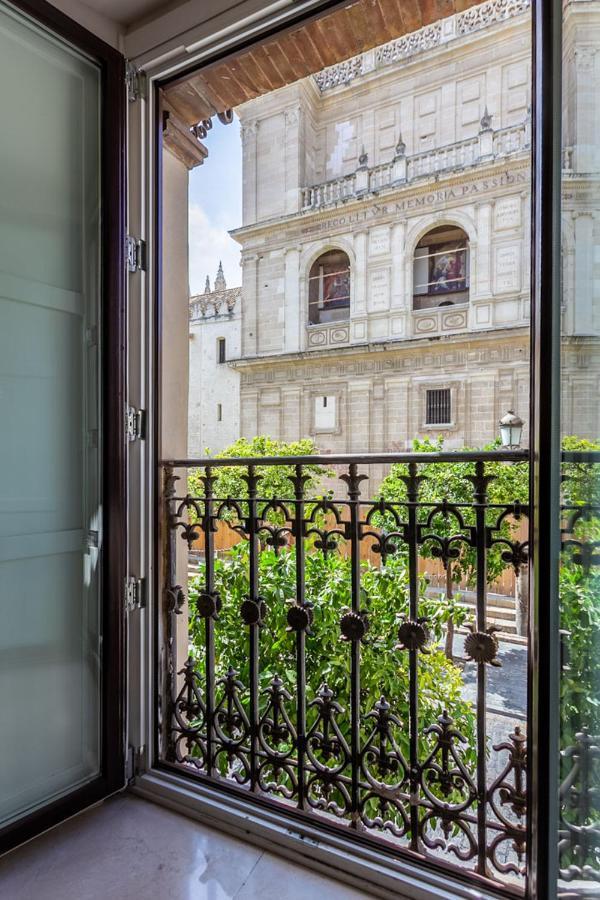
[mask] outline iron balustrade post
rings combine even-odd
[[[166,646],[167,656],[165,669],[164,693],[166,709],[164,720],[165,733],[164,737],[165,747],[165,756],[168,761],[175,761],[175,744],[173,739],[172,718],[177,696],[177,632],[176,617],[179,611],[181,588],[176,584],[177,572],[176,555],[177,545],[175,484],[179,479],[172,468],[168,467],[164,469],[163,496],[165,507],[165,553],[163,562],[164,566],[164,622],[166,634]]]
[[[215,617],[218,613],[219,601],[215,594],[214,547],[213,493],[214,479],[211,467],[206,467],[203,479],[204,493],[204,520],[203,525],[205,549],[205,594],[212,607],[208,612],[213,614],[205,615],[205,676],[206,736],[206,769],[209,776],[214,775],[214,721],[215,695],[215,658],[214,633]]]
[[[410,648],[409,653],[409,746],[410,788],[410,820],[411,830],[410,839],[411,849],[419,851],[419,790],[420,780],[418,739],[419,735],[418,686],[418,648]],[[407,491],[407,525],[409,592],[409,619],[413,622],[418,621],[419,592],[418,571],[418,524],[417,520],[419,480],[417,463],[409,463],[406,481]]]
[[[361,535],[360,512],[360,482],[368,476],[358,474],[357,463],[350,463],[348,475],[343,477],[348,487],[349,509],[349,525],[351,576],[351,609],[350,616],[344,616],[342,622],[343,635],[350,642],[351,664],[350,729],[351,771],[351,827],[358,828],[360,821],[360,700],[361,680],[360,675],[361,639],[366,629],[366,619],[361,608],[361,572],[360,547]],[[348,624],[344,631],[344,618]]]
[[[250,769],[251,789],[256,792],[258,785],[258,737],[260,710],[259,687],[259,627],[261,623],[261,615],[262,601],[259,595],[259,541],[257,515],[258,510],[257,499],[257,487],[259,479],[254,465],[249,465],[246,479],[248,487],[248,510],[247,531],[249,543],[249,588],[250,614],[245,618],[249,629],[249,667],[250,689]]]
[[[476,711],[477,727],[477,816],[478,854],[477,871],[482,875],[487,875],[486,807],[487,803],[487,767],[486,762],[487,726],[486,717],[487,679],[487,666],[490,660],[486,659],[484,653],[472,657],[477,665]],[[474,636],[478,636],[480,643],[488,633],[487,628],[487,547],[488,543],[486,520],[487,498],[487,486],[492,477],[485,474],[485,465],[482,460],[475,463],[475,475],[471,478],[474,489],[476,559],[476,619]]]
[[[296,724],[298,791],[297,804],[300,809],[304,809],[306,805],[306,762],[305,758],[306,748],[306,632],[312,621],[311,607],[306,605],[305,588],[305,552],[304,539],[305,533],[304,510],[304,487],[306,478],[302,465],[296,465],[293,479],[295,498],[294,520],[292,533],[295,540],[295,567],[296,589],[295,608],[304,612],[299,617],[295,626],[292,619],[289,626],[294,628],[296,636]]]
[[[243,785],[254,793],[253,803],[274,802],[276,793],[284,796],[289,816],[293,806],[305,816],[336,815],[361,835],[360,840],[375,840],[382,830],[398,839],[397,853],[449,868],[460,839],[460,870],[478,885],[493,882],[512,891],[514,875],[522,879],[526,829],[517,822],[527,811],[527,791],[523,779],[526,745],[519,728],[494,747],[488,762],[486,708],[488,665],[497,665],[498,640],[487,622],[487,569],[490,550],[501,552],[503,561],[516,567],[523,553],[521,544],[508,539],[501,524],[521,506],[489,504],[487,460],[499,461],[499,454],[472,456],[471,499],[463,503],[423,500],[421,464],[450,462],[431,453],[405,459],[406,499],[387,501],[362,499],[360,465],[371,457],[353,457],[345,469],[346,496],[322,502],[319,507],[336,521],[316,522],[306,488],[308,463],[302,458],[288,463],[294,499],[260,497],[258,466],[282,465],[281,458],[203,461],[198,496],[176,496],[174,467],[164,463],[162,543],[164,591],[161,656],[159,722],[160,758],[192,776],[206,774],[214,786],[239,792]],[[419,562],[422,544],[432,541],[442,561],[467,540],[476,563],[476,612],[471,634],[465,638],[465,657],[476,666],[475,727],[445,711],[433,724],[423,718],[431,701],[422,696],[420,652],[428,653],[429,634],[420,595]],[[396,587],[407,592],[406,620],[398,626],[398,649],[406,651],[409,681],[404,696],[382,696],[373,704],[372,686],[364,683],[362,651],[370,625],[363,587],[361,552],[363,540],[380,540],[383,566],[388,542],[393,554],[402,540],[407,570]],[[342,592],[351,598],[338,621],[342,640],[350,645],[343,655],[349,684],[341,698],[334,697],[339,684],[321,686],[313,701],[314,679],[329,660],[319,657],[306,673],[311,633],[329,625],[325,617],[315,616],[306,591],[312,548],[304,542],[315,534],[315,553],[335,548],[338,536],[345,539]],[[277,548],[285,546],[284,532],[294,537],[281,569],[286,582],[289,562],[295,567],[288,598],[286,644],[296,663],[285,669],[286,686],[277,673],[261,696],[261,629],[268,611],[261,593],[261,540]],[[222,571],[215,558],[220,519],[248,542],[247,593],[241,598],[237,650],[224,660],[230,617],[220,625]],[[192,583],[193,631],[201,663],[195,653],[177,665],[177,618],[186,596],[177,582],[178,530],[190,546],[203,531],[205,556],[201,584]],[[218,496],[215,473],[222,465],[243,465],[246,499]],[[378,523],[386,511],[396,520],[390,535]],[[239,654],[248,654],[248,675],[238,679]],[[477,761],[469,772],[466,740],[477,749]],[[283,526],[271,522],[268,509],[286,513]],[[228,668],[226,677],[216,679],[216,658]],[[524,457],[507,453],[501,460],[514,463]],[[366,651],[376,666],[376,645]],[[437,528],[436,515],[451,525]],[[231,569],[241,561],[232,553]]]

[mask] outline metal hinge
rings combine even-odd
[[[146,241],[137,239],[127,234],[126,241],[126,260],[127,270],[131,273],[139,271],[146,271]]]
[[[127,784],[131,784],[139,774],[145,771],[145,745],[137,747],[129,745],[127,751],[125,776]]]
[[[127,61],[125,77],[127,92],[129,102],[134,102],[145,96],[146,80],[145,74],[133,64]]]
[[[146,431],[146,411],[142,409],[138,409],[129,405],[126,409],[126,418],[125,427],[127,440],[131,442],[138,440],[144,440]]]
[[[127,613],[140,609],[145,608],[145,579],[128,576],[125,580],[125,609]]]

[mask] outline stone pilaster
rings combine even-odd
[[[258,346],[258,279],[259,255],[253,254],[242,257],[243,277],[243,303],[242,352],[242,356],[256,356]]]
[[[400,220],[392,225],[391,236],[391,254],[393,263],[392,270],[392,280],[391,303],[392,309],[406,309],[408,305],[406,293],[405,264],[403,264],[405,255],[405,246],[406,220]]]
[[[353,295],[351,298],[351,318],[361,317],[365,315],[367,310],[366,295],[367,255],[367,235],[365,231],[357,231],[354,235],[354,242],[355,260],[353,276]]]
[[[300,276],[299,267],[300,253],[295,247],[287,247],[285,252],[284,299],[284,352],[295,352],[302,349],[302,312],[300,298]]]

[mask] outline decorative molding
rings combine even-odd
[[[531,5],[531,0],[488,0],[488,2],[475,6],[457,15],[457,34],[461,36],[490,26],[526,12],[528,11]]]
[[[321,348],[329,346],[342,345],[348,344],[350,339],[350,327],[349,323],[338,322],[327,325],[316,326],[306,325],[307,335],[307,348]]]
[[[334,88],[348,85],[355,79],[381,67],[395,64],[479,30],[520,15],[530,10],[531,0],[489,0],[487,2],[429,25],[391,41],[375,49],[326,68],[313,76],[314,81],[321,93]]]
[[[242,293],[242,288],[238,287],[229,289],[196,295],[190,297],[189,312],[189,317],[191,321],[200,321],[226,314],[230,316],[234,313],[236,306],[241,305]]]
[[[252,371],[245,369],[240,370],[243,394],[252,386],[271,386],[275,384],[290,386],[295,383],[331,382],[340,379],[356,385],[357,378],[401,373],[413,375],[423,372],[430,373],[433,368],[443,373],[452,370],[457,376],[470,370],[478,370],[487,365],[522,363],[527,366],[529,355],[529,344],[526,336],[516,343],[477,347],[469,346],[459,349],[441,349],[429,350],[417,347],[396,351],[389,348],[385,354],[378,353],[375,359],[371,354],[363,353],[348,359],[333,357],[329,359],[282,360],[280,364],[271,361],[266,367],[263,360],[259,360],[260,367]],[[465,335],[466,341],[472,341],[474,335]]]
[[[494,163],[530,151],[530,123],[526,120],[520,124],[496,130],[484,130],[477,136],[403,158],[404,166],[403,177],[398,179],[397,160],[367,168],[368,162],[366,153],[361,154],[361,164],[357,171],[342,177],[301,189],[301,211],[307,212],[341,204],[368,193],[378,194],[383,190],[397,188],[400,184],[404,187],[418,181],[454,171],[463,172],[481,163]],[[358,176],[363,173],[364,186],[359,185]]]

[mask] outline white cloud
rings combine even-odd
[[[207,273],[209,275],[212,288],[220,259],[222,260],[224,272],[228,287],[235,287],[241,285],[240,246],[229,235],[226,228],[215,222],[211,222],[199,203],[190,203],[189,210],[189,279],[191,295],[203,292]]]

